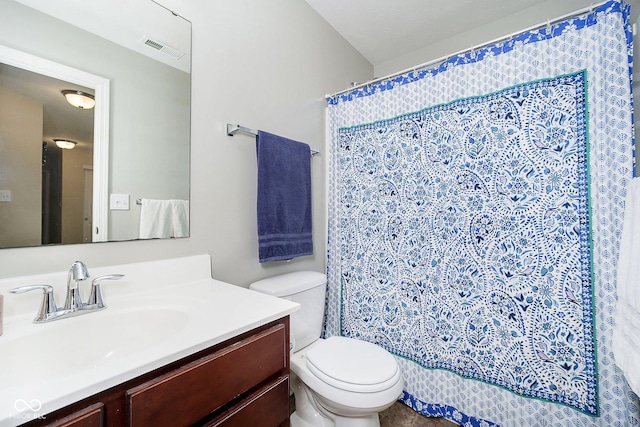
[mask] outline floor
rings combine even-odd
[[[441,418],[435,418],[425,417],[419,414],[407,406],[399,402],[397,402],[389,408],[379,414],[380,422],[380,427],[454,427],[458,425],[448,420]]]

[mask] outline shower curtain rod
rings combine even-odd
[[[589,6],[547,21],[495,39],[438,58],[379,78],[375,78],[363,83],[355,84],[351,87],[325,96],[329,98],[356,90],[373,84],[388,80],[407,73],[424,69],[437,64],[444,62],[448,59],[465,53],[470,52],[513,38],[515,35],[531,31],[557,23],[573,17],[577,17],[587,13],[591,13],[596,8],[608,2],[610,0],[604,0],[597,3],[593,3]]]

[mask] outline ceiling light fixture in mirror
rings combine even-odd
[[[66,100],[69,104],[76,108],[83,109],[91,109],[95,107],[95,100],[94,96],[88,93],[78,90],[63,90],[62,93]]]

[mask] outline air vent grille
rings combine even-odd
[[[162,42],[146,37],[145,36],[142,40],[143,43],[148,46],[163,53],[176,59],[178,59],[185,55],[184,53]]]

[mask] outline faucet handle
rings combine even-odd
[[[28,285],[10,289],[9,292],[17,294],[23,293],[34,290],[43,290],[43,296],[41,304],[36,317],[33,321],[35,323],[39,323],[47,321],[50,316],[58,310],[54,300],[53,289],[52,285],[39,284],[35,285]]]
[[[110,274],[108,275],[104,275],[93,279],[91,288],[91,292],[89,298],[87,302],[87,306],[91,306],[94,308],[106,308],[102,300],[100,286],[101,282],[105,280],[118,280],[125,276],[122,274]]]

